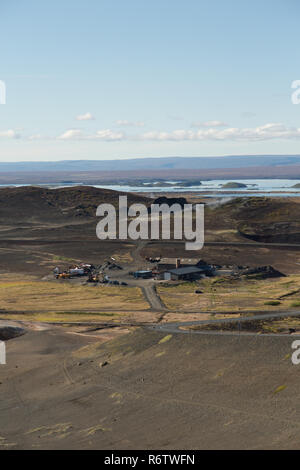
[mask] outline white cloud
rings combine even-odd
[[[224,122],[216,120],[212,120],[214,121],[200,122],[193,122],[191,125],[191,127],[199,128],[216,127],[226,127],[229,125]]]
[[[96,135],[92,136],[90,136],[91,139],[95,139],[111,141],[125,140],[126,138],[125,134],[121,132],[115,132],[109,129],[104,129],[106,130],[100,130],[96,132]]]
[[[81,115],[77,115],[76,120],[81,121],[95,120],[95,117],[89,112],[86,113]]]
[[[300,138],[300,128],[289,128],[280,123],[268,123],[264,125],[254,128],[228,128],[224,129],[212,128],[202,129],[197,131],[185,130],[177,130],[170,132],[159,132],[159,131],[143,133],[139,138],[143,140],[162,141],[203,141],[207,140],[222,141],[258,141],[280,139],[296,139]]]
[[[123,140],[127,137],[121,132],[115,132],[109,129],[98,130],[95,134],[85,134],[82,130],[76,129],[69,129],[57,138],[60,140],[95,140],[112,141],[116,141]]]
[[[236,127],[228,127],[224,128],[216,127],[206,127],[199,129],[179,129],[171,131],[165,131],[157,130],[131,134],[125,133],[120,130],[105,129],[101,129],[92,133],[87,133],[83,130],[77,128],[69,129],[54,139],[62,141],[105,141],[109,142],[124,141],[156,141],[163,142],[171,141],[176,142],[199,141],[225,141],[229,142],[239,141],[250,142],[274,140],[295,140],[300,139],[300,127],[288,127],[281,123],[267,123],[261,126],[240,128]],[[10,129],[5,131],[0,131],[0,138],[16,139],[21,138],[20,132],[16,129]],[[39,134],[24,136],[23,138],[31,141],[44,139],[53,140],[54,137],[47,137]]]
[[[78,129],[70,129],[66,131],[63,134],[58,137],[58,139],[63,140],[76,140],[81,138],[85,136],[84,135],[82,131]]]
[[[125,126],[126,127],[144,127],[145,123],[141,121],[134,122],[126,120],[118,120],[114,123],[118,126],[121,127]]]
[[[0,138],[2,138],[17,139],[21,137],[20,133],[18,131],[11,129],[4,131],[0,131]]]

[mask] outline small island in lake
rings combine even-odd
[[[242,183],[236,182],[229,182],[227,183],[223,185],[222,184],[222,189],[232,189],[243,188],[247,188],[247,185]]]

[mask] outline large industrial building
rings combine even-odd
[[[192,281],[200,278],[204,276],[205,275],[205,271],[203,268],[199,268],[195,266],[188,266],[186,267],[181,267],[173,269],[168,270],[164,272],[164,280],[185,280]]]

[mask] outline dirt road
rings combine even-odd
[[[157,292],[156,287],[152,284],[148,284],[150,285],[143,286],[142,288],[145,298],[148,302],[153,310],[168,310],[166,306],[163,303],[160,297]]]

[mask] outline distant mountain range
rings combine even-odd
[[[192,170],[190,169],[205,170],[256,167],[270,167],[294,165],[300,164],[300,155],[249,155],[237,156],[207,157],[177,157],[145,158],[110,160],[68,160],[52,162],[4,162],[0,163],[0,172],[47,172],[100,171],[128,171],[159,170]]]

